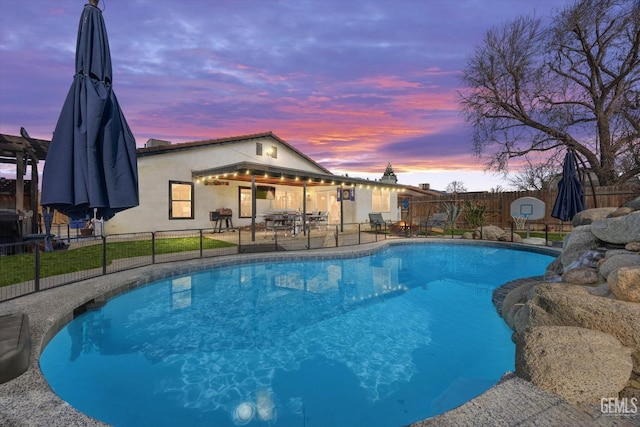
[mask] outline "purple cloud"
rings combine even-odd
[[[175,142],[238,135],[271,130],[330,169],[347,167],[377,173],[391,158],[397,170],[427,167],[458,168],[463,165],[480,171],[483,167],[470,154],[469,129],[460,116],[456,96],[464,61],[489,28],[526,13],[547,16],[572,0],[541,0],[535,3],[507,0],[430,1],[416,0],[393,1],[379,0],[266,1],[256,0],[231,1],[131,0],[125,3],[107,0],[100,2],[108,31],[114,70],[114,90],[140,147],[150,138],[168,139]],[[76,0],[2,2],[0,9],[0,132],[17,135],[22,125],[36,138],[50,138],[74,72],[74,53],[78,22],[83,5]],[[347,161],[344,153],[357,153]]]

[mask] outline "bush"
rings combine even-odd
[[[483,226],[486,221],[488,214],[486,210],[486,205],[473,201],[466,201],[463,206],[462,213],[470,228],[475,229]]]

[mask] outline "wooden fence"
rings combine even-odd
[[[552,190],[504,192],[473,192],[454,194],[444,194],[435,196],[415,197],[409,201],[409,208],[403,211],[403,219],[417,224],[426,221],[434,213],[444,211],[443,203],[453,203],[462,206],[466,201],[470,201],[485,205],[488,213],[487,223],[505,227],[512,223],[513,219],[510,214],[511,203],[522,197],[534,197],[541,200],[545,203],[545,218],[533,222],[535,229],[545,225],[552,225],[558,230],[571,230],[571,221],[564,222],[552,217],[551,213],[558,193],[557,188]],[[586,208],[603,207],[618,207],[640,195],[640,186],[624,185],[625,186],[596,187],[594,197],[591,188],[585,188],[585,194]],[[464,228],[464,221],[462,217],[458,224]]]

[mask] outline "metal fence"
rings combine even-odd
[[[312,228],[296,234],[282,230],[276,232],[259,228],[253,231],[243,228],[221,232],[210,229],[174,230],[97,236],[63,233],[64,238],[54,237],[54,251],[44,252],[44,239],[0,245],[0,302],[48,289],[116,272],[155,264],[220,256],[262,252],[307,250],[364,244],[386,239],[391,231],[387,228],[373,230],[366,224],[345,224],[341,226],[334,225]]]

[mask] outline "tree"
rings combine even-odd
[[[448,193],[460,193],[467,192],[467,190],[463,182],[459,181],[451,181],[447,186],[445,191]]]
[[[548,188],[554,177],[558,175],[559,171],[555,163],[551,162],[544,162],[534,163],[528,160],[527,163],[521,171],[508,179],[509,184],[518,191],[535,190],[542,190]]]
[[[503,172],[508,170],[509,159],[533,153],[564,154],[564,150],[573,150],[598,179],[602,186],[625,182],[640,173],[640,62],[638,53],[640,45],[640,2],[624,0],[582,0],[558,13],[547,25],[534,16],[517,18],[500,29],[491,29],[469,59],[463,74],[466,89],[460,92],[462,109],[467,119],[473,126],[473,145],[476,156],[489,152],[488,168]]]

